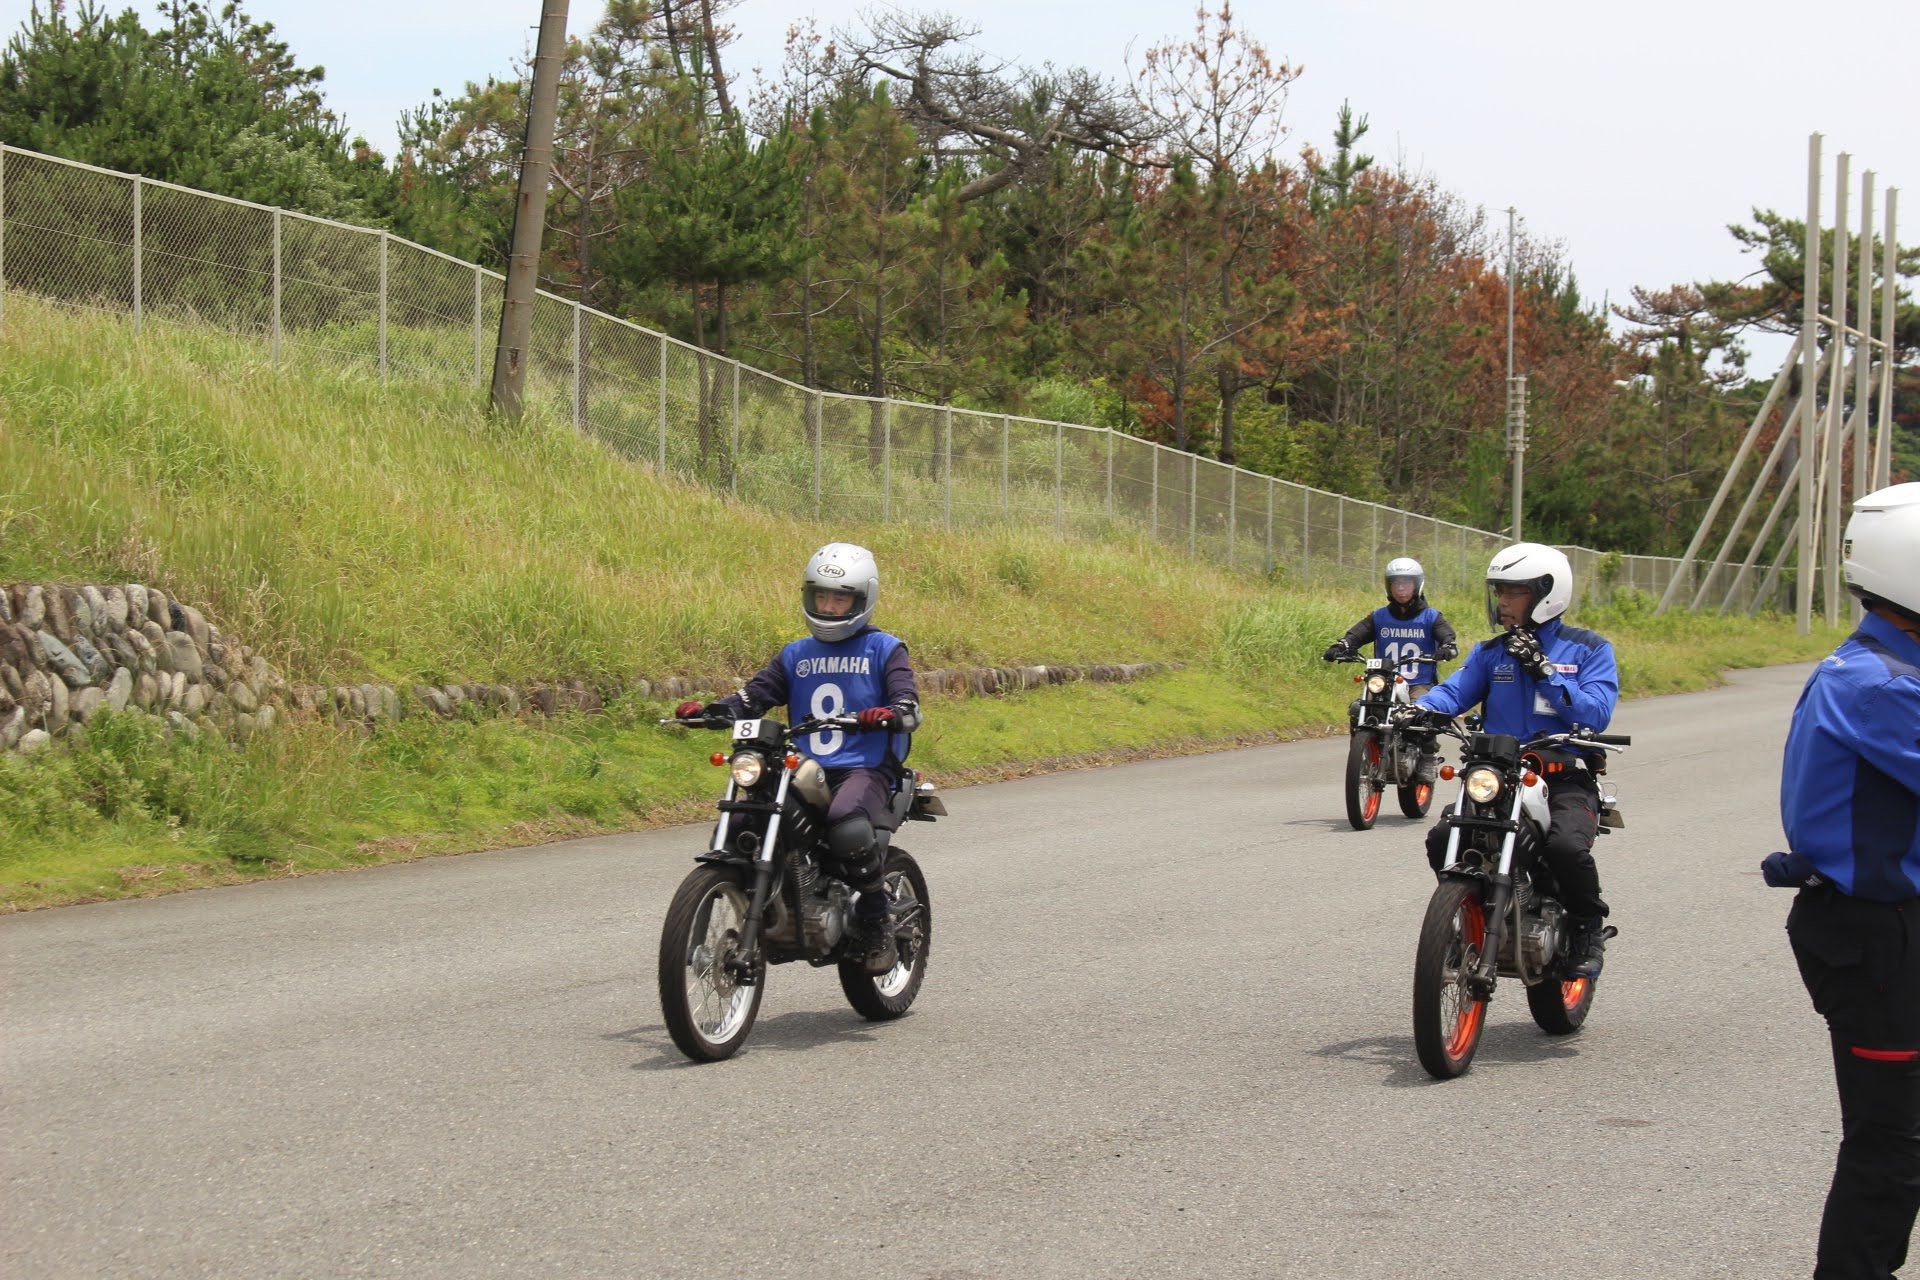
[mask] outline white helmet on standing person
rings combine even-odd
[[[1500,585],[1520,584],[1529,588],[1534,596],[1525,619],[1531,627],[1537,627],[1564,613],[1571,603],[1573,594],[1573,571],[1568,557],[1556,548],[1538,543],[1522,542],[1503,549],[1492,557],[1487,576],[1487,614],[1490,626],[1497,630],[1502,629],[1499,613],[1498,589]]]
[[[837,542],[824,545],[808,560],[803,577],[802,601],[804,617],[815,640],[830,644],[853,637],[868,625],[877,603],[880,584],[877,562],[871,552],[858,545]],[[818,598],[821,592],[852,596],[850,605],[834,608]]]
[[[1887,487],[1857,499],[1845,530],[1844,575],[1849,591],[1860,599],[1866,608],[1884,607],[1912,621],[1920,623],[1920,482],[1908,482]]]

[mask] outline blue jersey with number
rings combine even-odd
[[[847,640],[826,644],[810,636],[790,643],[781,651],[780,662],[788,678],[790,715],[795,723],[807,717],[853,714],[867,708],[887,705],[883,674],[888,660],[902,642],[890,634],[870,628]],[[903,733],[849,733],[833,730],[810,735],[802,741],[802,751],[827,768],[881,768],[890,755],[899,762],[907,757],[911,736]]]
[[[1397,618],[1389,607],[1383,606],[1374,611],[1373,618],[1376,656],[1397,667],[1410,685],[1431,685],[1436,683],[1437,673],[1435,663],[1407,661],[1412,655],[1435,652],[1435,624],[1443,617],[1439,610],[1429,606],[1410,618]]]

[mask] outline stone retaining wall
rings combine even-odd
[[[635,693],[669,702],[734,690],[743,676],[668,676],[597,687],[580,680],[518,688],[502,684],[413,685],[404,695],[393,686],[372,683],[349,686],[291,685],[256,652],[213,626],[200,611],[157,588],[136,584],[105,586],[15,584],[0,588],[0,750],[32,751],[74,731],[103,710],[144,712],[164,719],[173,733],[215,732],[243,743],[284,715],[358,726],[425,713],[451,719],[470,704],[489,713],[514,715],[602,711],[605,697]],[[917,673],[922,692],[952,696],[985,695],[1079,681],[1123,682],[1158,673],[1179,664],[1138,663],[939,669]]]

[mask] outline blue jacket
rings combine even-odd
[[[1810,861],[1815,872],[1849,895],[1877,901],[1904,901],[1920,896],[1920,643],[1886,620],[1868,614],[1857,631],[1815,669],[1795,709],[1785,749],[1781,783],[1781,816],[1791,851]]]
[[[1557,617],[1536,630],[1540,644],[1554,671],[1546,681],[1524,672],[1506,650],[1501,636],[1479,643],[1456,672],[1417,701],[1420,706],[1449,715],[1459,715],[1484,702],[1485,732],[1527,739],[1580,727],[1605,731],[1618,701],[1618,675],[1612,644],[1596,633],[1565,625]]]

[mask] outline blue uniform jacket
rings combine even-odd
[[[1790,850],[1811,862],[1815,871],[1846,894],[1875,901],[1905,901],[1920,896],[1920,643],[1886,620],[1868,614],[1857,631],[1816,668],[1795,708],[1785,749],[1781,786],[1781,815]]]
[[[1618,701],[1618,674],[1612,644],[1597,633],[1565,625],[1557,617],[1537,629],[1540,646],[1554,669],[1549,679],[1539,680],[1523,670],[1507,652],[1500,636],[1478,644],[1455,673],[1418,700],[1418,705],[1449,715],[1459,715],[1484,702],[1485,732],[1527,739],[1580,727],[1605,731]]]

